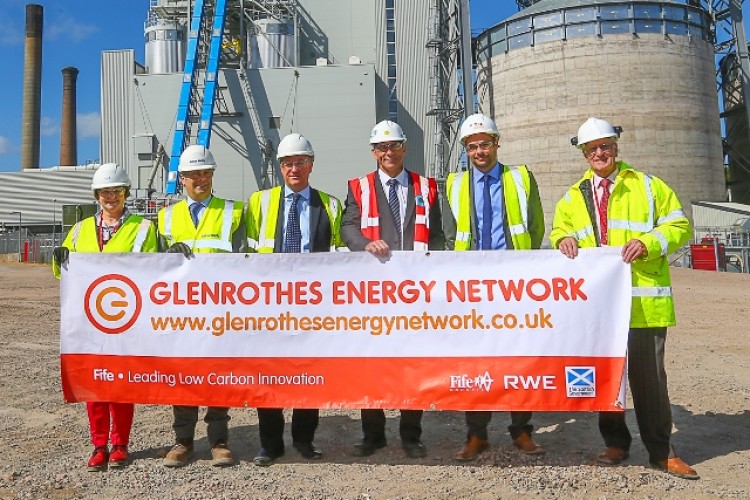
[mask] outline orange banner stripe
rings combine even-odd
[[[248,407],[282,407],[336,409],[377,408],[445,410],[618,411],[616,404],[625,364],[625,358],[591,357],[466,357],[410,358],[185,358],[66,354],[61,357],[62,382],[65,402],[108,401],[154,404]],[[567,376],[578,382],[570,391],[566,383],[566,371],[574,370]]]

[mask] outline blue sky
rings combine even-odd
[[[98,160],[99,151],[100,103],[100,54],[102,50],[135,48],[137,61],[144,63],[143,27],[150,0],[35,0],[44,7],[40,166],[49,167],[59,163],[62,80],[61,70],[71,65],[79,69],[77,88],[78,161],[84,163],[90,160]],[[25,17],[25,7],[29,0],[0,0],[0,49],[4,56],[5,75],[0,80],[0,94],[3,98],[3,119],[0,123],[0,171],[20,171],[21,122],[22,118]],[[485,28],[516,12],[515,0],[471,0],[472,11],[481,9],[481,14],[473,17],[481,21],[472,23],[474,30]]]
[[[43,52],[41,115],[41,138],[40,167],[49,167],[59,163],[62,80],[61,70],[71,65],[79,69],[77,92],[78,163],[98,160],[99,151],[100,103],[100,54],[103,50],[135,48],[137,62],[144,63],[143,25],[150,4],[149,0],[35,0],[44,7]],[[5,75],[0,80],[0,93],[3,99],[3,119],[0,123],[0,171],[20,171],[21,120],[22,116],[25,19],[25,0],[0,0],[0,50],[4,56]],[[472,31],[476,33],[493,25],[517,11],[515,0],[471,0]]]

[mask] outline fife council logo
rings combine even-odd
[[[570,398],[596,397],[596,368],[592,366],[577,367],[567,366],[565,368],[567,395]]]
[[[469,391],[480,392],[478,391],[490,392],[493,381],[494,382],[488,370],[484,372],[486,373],[472,377],[465,374],[450,376],[450,391]]]
[[[118,334],[124,332],[134,324],[140,314],[142,306],[142,297],[135,283],[125,276],[118,274],[109,274],[98,278],[87,288],[84,299],[84,311],[91,324],[98,330],[106,334]]]

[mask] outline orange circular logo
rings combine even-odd
[[[109,274],[96,279],[87,289],[84,299],[84,307],[85,313],[91,324],[100,331],[107,334],[119,334],[130,328],[136,321],[141,311],[142,305],[142,297],[135,283],[127,277],[117,274]]]

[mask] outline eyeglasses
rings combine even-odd
[[[186,178],[195,179],[203,177],[210,178],[214,176],[214,171],[209,169],[202,170],[192,171],[186,172],[182,172],[181,175]]]
[[[98,190],[99,196],[107,197],[114,196],[119,196],[124,194],[125,192],[125,188],[112,188],[108,189],[102,189]]]
[[[302,159],[293,161],[289,160],[285,160],[281,161],[280,165],[284,168],[290,169],[294,168],[301,169],[308,165],[312,163],[312,160],[308,158],[309,159]]]
[[[387,152],[388,150],[395,151],[399,151],[403,149],[406,143],[400,142],[392,142],[390,143],[381,143],[373,145],[373,149],[382,152]]]
[[[475,152],[479,150],[484,151],[488,151],[495,143],[495,141],[489,140],[490,141],[485,141],[477,143],[471,143],[466,145],[465,147],[468,152]]]
[[[586,158],[590,158],[594,156],[599,149],[603,154],[608,154],[612,152],[614,148],[615,142],[610,142],[608,143],[602,144],[595,146],[585,147],[583,151]]]

